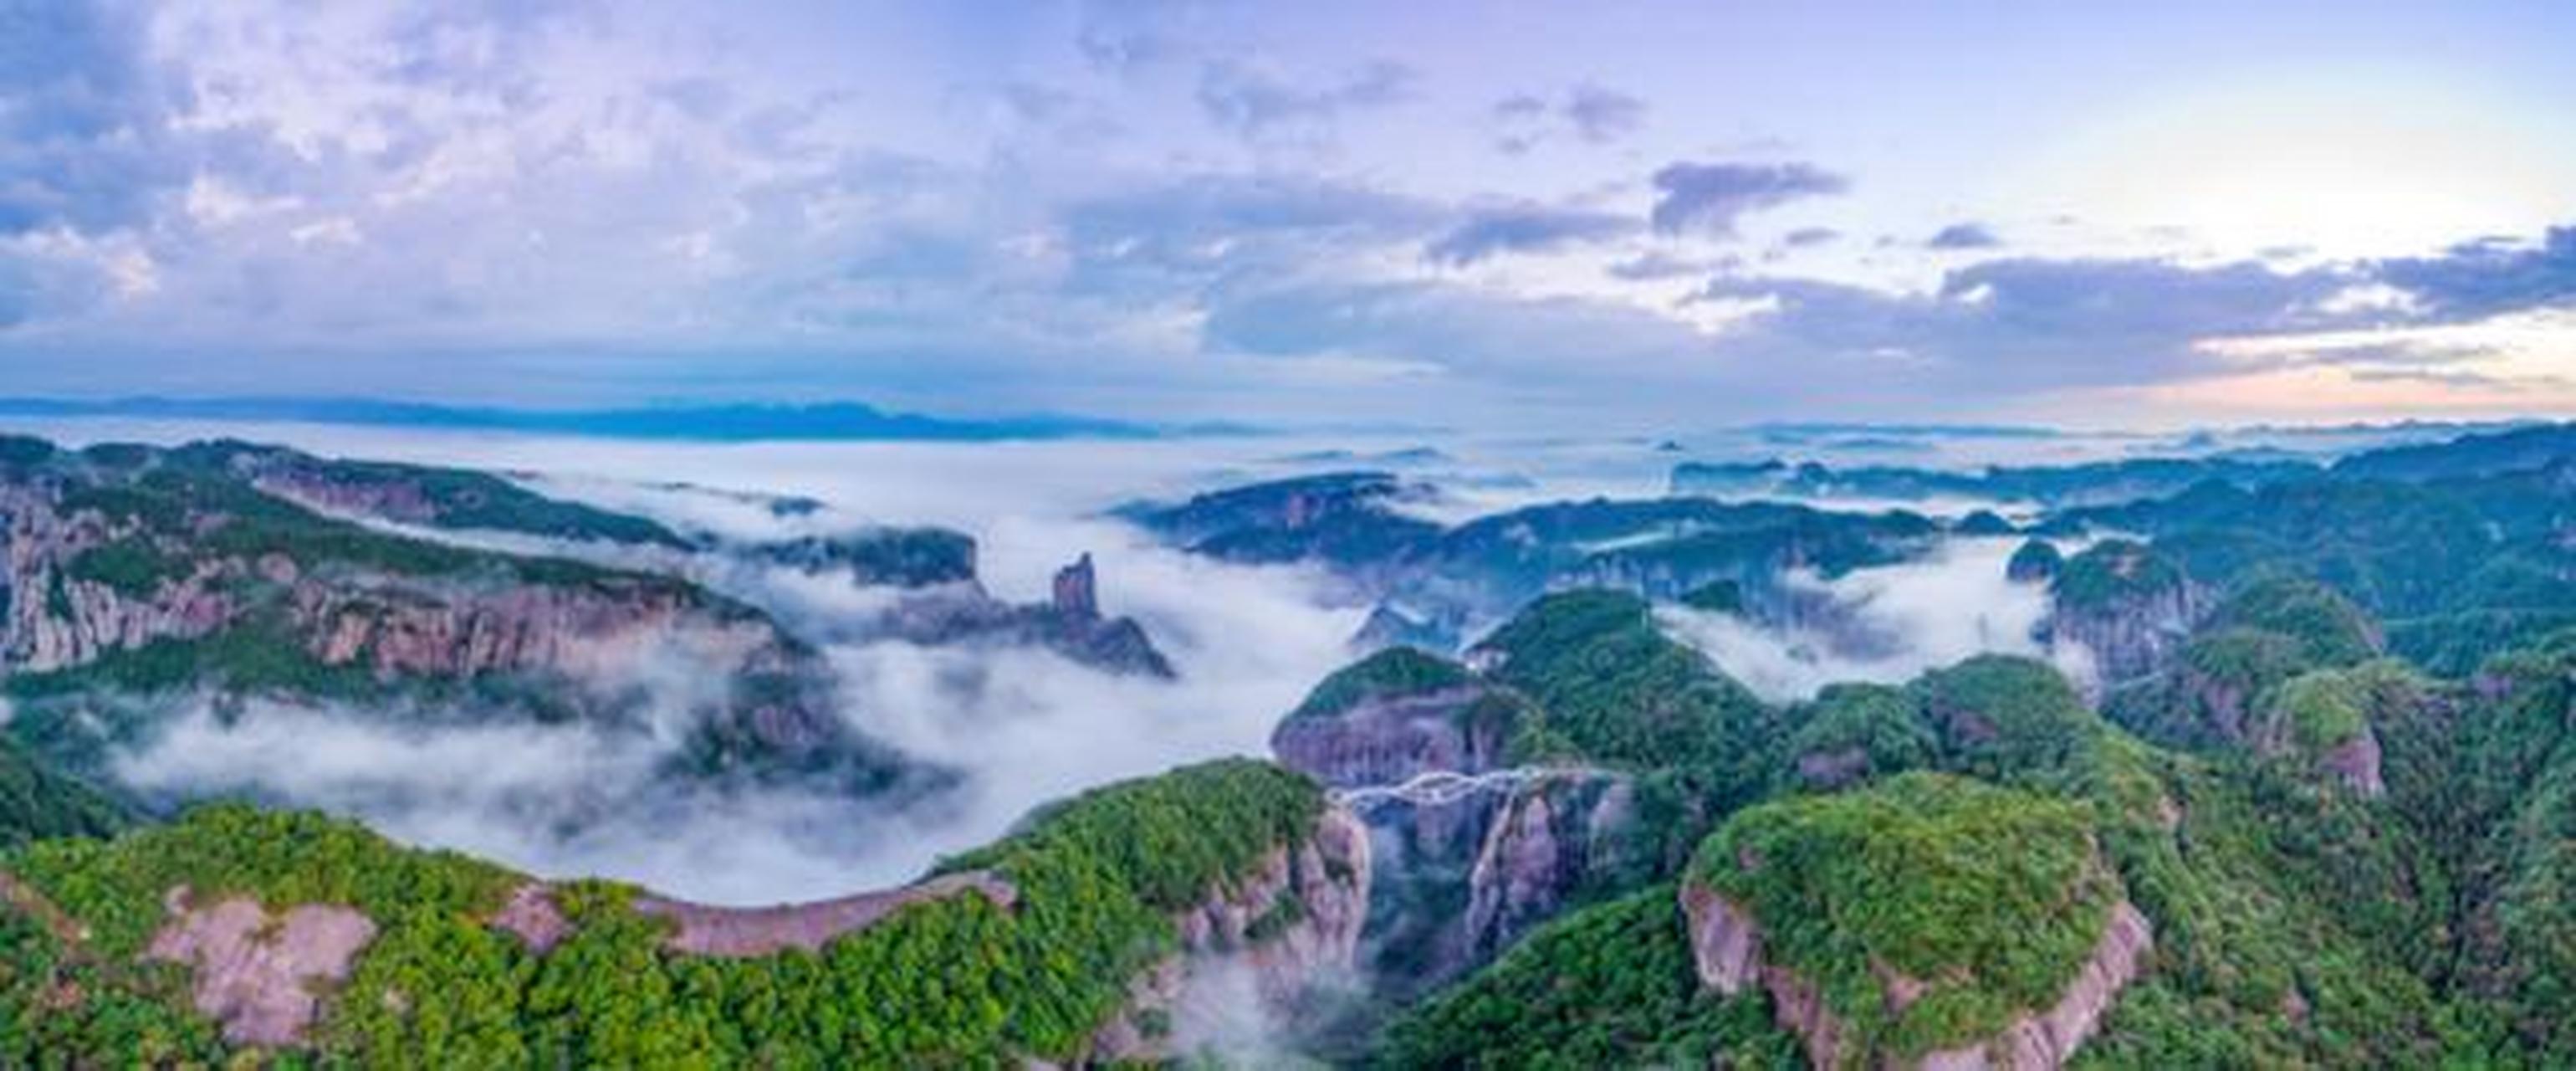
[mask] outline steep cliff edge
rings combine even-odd
[[[258,488],[252,448],[220,444],[169,450],[116,446],[71,453],[26,447],[0,466],[0,685],[19,708],[10,731],[70,770],[93,770],[107,745],[137,741],[178,704],[135,697],[261,696],[299,704],[351,702],[384,717],[438,707],[551,722],[572,719],[686,735],[687,762],[701,772],[732,775],[823,774],[861,792],[886,788],[905,774],[904,762],[853,731],[829,709],[830,671],[818,654],[760,611],[673,577],[412,540],[323,515]],[[617,517],[549,503],[495,482],[461,494],[539,518],[616,529]],[[682,707],[681,725],[644,725],[651,707]],[[683,693],[644,694],[642,681],[690,680]]]
[[[2053,642],[2078,644],[2091,653],[2096,674],[2095,690],[2159,672],[2169,664],[2213,606],[2209,593],[2174,563],[2140,543],[2111,538],[2066,559],[2049,583],[2053,611],[2046,627]]]
[[[1040,810],[1015,833],[905,887],[807,904],[739,908],[683,903],[603,881],[541,882],[451,853],[399,849],[352,822],[227,804],[111,840],[46,840],[0,857],[0,1020],[0,1064],[19,1067],[44,1053],[83,1052],[109,1063],[219,1063],[251,1053],[299,1048],[321,1063],[483,1066],[1094,1064],[1227,1043],[1235,1015],[1283,1010],[1313,981],[1351,966],[1371,875],[1365,833],[1309,780],[1269,765],[1233,759],[1104,787]]]
[[[858,640],[894,640],[928,646],[1037,646],[1072,660],[1110,673],[1166,679],[1178,676],[1174,667],[1135,618],[1106,616],[1099,607],[1097,570],[1089,553],[1055,572],[1048,601],[1016,605],[991,596],[974,579],[923,587],[905,593],[883,612],[827,628],[832,636]]]
[[[1160,1060],[1204,1050],[1255,1046],[1284,1032],[1303,997],[1316,986],[1346,979],[1354,970],[1368,908],[1373,869],[1368,834],[1354,815],[1337,807],[1323,811],[1303,842],[1270,848],[1251,872],[1174,915],[1180,945],[1131,984],[1128,1005],[1095,1036],[1087,1061]]]
[[[1103,616],[1090,590],[1088,556],[1065,570],[1085,577],[1082,586],[1045,602],[1016,606],[989,596],[977,580],[977,542],[965,533],[937,527],[871,525],[757,542],[739,542],[698,530],[678,531],[648,518],[549,497],[501,475],[464,469],[321,457],[282,447],[221,440],[160,451],[118,444],[52,460],[111,461],[116,467],[188,469],[333,518],[353,518],[415,530],[531,537],[586,560],[724,576],[730,563],[790,569],[897,592],[897,610],[838,630],[849,635],[930,644],[1038,645],[1107,671],[1170,677],[1171,667],[1137,621]],[[812,514],[821,506],[811,500],[765,499],[779,516]],[[29,451],[52,448],[33,439]]]
[[[1398,784],[1434,770],[1478,775],[1504,765],[1511,737],[1529,718],[1528,702],[1508,690],[1483,682],[1460,664],[1411,648],[1384,649],[1327,677],[1272,731],[1271,747],[1282,763],[1337,788]]]
[[[1282,764],[1337,789],[1337,797],[1363,820],[1377,862],[1366,919],[1365,966],[1376,991],[1391,998],[1417,994],[1487,962],[1523,934],[1589,894],[1612,888],[1652,864],[1640,839],[1636,787],[1630,775],[1577,762],[1543,762],[1515,752],[1544,726],[1544,713],[1519,692],[1487,680],[1455,662],[1409,648],[1389,648],[1330,675],[1273,731],[1272,746]]]
[[[2142,969],[2153,939],[2145,917],[2129,904],[2080,806],[1942,775],[1913,773],[1852,793],[1768,803],[1739,814],[1705,844],[1679,894],[1699,975],[1707,987],[1729,997],[1757,986],[1770,994],[1777,1021],[1800,1038],[1815,1067],[2059,1068],[2096,1029],[2104,1012]]]

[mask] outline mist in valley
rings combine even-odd
[[[1320,679],[1343,663],[1368,608],[1316,569],[1230,565],[1163,547],[1107,512],[1124,502],[1333,467],[1308,444],[1265,437],[1152,442],[672,444],[266,425],[215,431],[331,455],[455,465],[507,473],[541,492],[642,515],[741,545],[883,525],[947,525],[977,538],[980,584],[1007,602],[1042,601],[1052,572],[1081,553],[1095,556],[1103,613],[1136,617],[1178,671],[1171,681],[1106,673],[1033,646],[936,646],[856,639],[851,625],[888,611],[900,593],[729,555],[602,548],[490,533],[403,531],[428,538],[680,573],[767,611],[798,636],[820,639],[838,682],[834,711],[854,729],[954,778],[926,793],[863,800],[787,787],[723,792],[676,788],[656,774],[681,745],[681,727],[708,678],[679,653],[633,653],[605,662],[602,673],[655,696],[642,726],[535,726],[456,715],[432,730],[353,713],[259,705],[221,717],[197,710],[114,764],[128,785],[169,797],[240,793],[357,816],[403,840],[470,851],[546,876],[614,876],[682,897],[737,904],[809,899],[910,880],[940,858],[999,837],[1034,806],[1089,787],[1210,757],[1266,754],[1269,730]],[[2006,582],[2003,565],[2016,540],[1950,540],[1922,560],[1825,579],[1795,574],[1786,581],[1845,609],[1842,634],[1771,628],[1680,608],[1662,611],[1663,624],[1769,700],[1792,701],[1835,679],[1897,680],[1984,650],[2047,655],[2031,634],[2047,607],[2043,589]],[[1439,488],[1433,511],[1447,521],[1545,499],[1659,495],[1672,457],[1642,444],[1447,444],[1405,473]],[[70,442],[117,438],[172,442],[209,435],[204,427],[76,423],[36,430]],[[780,495],[814,500],[814,510],[772,509]]]

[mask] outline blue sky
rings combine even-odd
[[[0,361],[13,393],[354,394],[535,406],[840,397],[965,414],[1050,409],[1146,418],[1365,421],[1620,430],[1782,418],[2031,419],[2090,425],[2550,413],[2576,408],[2576,229],[2576,154],[2576,10],[2560,4],[1479,4],[462,2],[408,5],[242,0],[149,4],[0,0]]]

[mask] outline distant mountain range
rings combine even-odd
[[[94,417],[250,421],[287,421],[347,425],[513,431],[621,438],[727,441],[782,440],[825,441],[986,441],[1068,439],[1140,439],[1179,435],[1246,434],[1254,429],[1230,424],[1156,425],[1099,418],[1049,414],[973,419],[957,419],[886,411],[861,403],[751,404],[571,410],[544,410],[442,405],[359,398],[238,397],[186,399],[141,396],[105,399],[0,398],[0,416],[55,418]]]

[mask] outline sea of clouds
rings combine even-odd
[[[1351,656],[1347,642],[1367,612],[1308,568],[1233,566],[1175,552],[1107,514],[1122,503],[1336,465],[1313,455],[1320,444],[1272,437],[1126,442],[977,443],[660,443],[293,425],[227,427],[80,420],[26,428],[69,443],[118,439],[168,443],[221,434],[335,455],[456,465],[509,473],[540,490],[747,542],[876,524],[939,524],[976,536],[984,586],[1012,602],[1044,599],[1051,571],[1084,552],[1095,556],[1104,611],[1138,618],[1180,672],[1175,682],[1111,675],[1036,649],[925,648],[896,642],[834,642],[825,652],[841,679],[840,715],[866,735],[959,775],[953,786],[899,807],[789,789],[724,794],[672,790],[654,772],[680,738],[673,718],[652,719],[641,729],[469,722],[428,727],[360,712],[276,707],[188,711],[153,743],[120,756],[114,772],[133,786],[174,795],[237,792],[354,815],[406,841],[472,851],[545,876],[604,875],[711,902],[763,903],[815,898],[911,879],[942,856],[1000,836],[1033,806],[1093,786],[1219,755],[1266,755],[1269,730],[1316,682]],[[2002,579],[2014,540],[1956,540],[1920,561],[1833,578],[1794,577],[1844,606],[1874,641],[1863,646],[1686,610],[1666,611],[1664,625],[1767,698],[1799,699],[1831,679],[1897,680],[1984,650],[2047,655],[2030,630],[2046,612],[2044,592]],[[1550,498],[1660,495],[1673,455],[1647,442],[1537,441],[1445,444],[1399,466],[1442,487],[1443,520]],[[682,570],[816,635],[831,621],[883,611],[890,595],[841,580],[717,559],[664,556],[629,563]],[[627,671],[683,708],[695,667],[682,655],[644,654]],[[761,498],[808,496],[826,507],[815,515],[779,516]],[[518,550],[575,550],[497,535],[438,535]]]

